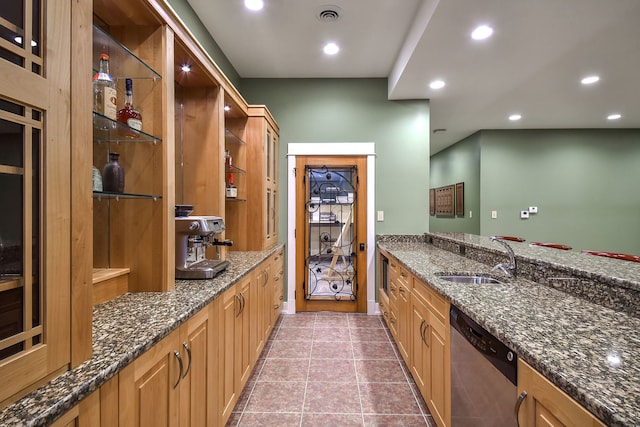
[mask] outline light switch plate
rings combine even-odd
[[[377,211],[377,221],[381,222],[384,221],[384,211]]]
[[[491,218],[493,219],[497,219],[497,211],[493,210],[495,211],[491,211]]]
[[[522,211],[521,212],[521,216],[520,214],[521,219],[528,219],[529,217],[529,211],[524,210]]]

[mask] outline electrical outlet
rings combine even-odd
[[[520,215],[521,219],[528,219],[529,217],[529,211],[525,210],[523,210]]]
[[[537,214],[538,212],[538,207],[536,206],[530,206],[529,209],[529,213],[533,214]]]

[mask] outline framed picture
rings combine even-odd
[[[455,211],[457,216],[464,216],[464,181],[459,183],[455,184]]]
[[[434,216],[436,211],[435,200],[435,189],[433,188],[429,190],[429,215]]]
[[[455,188],[454,184],[448,186],[440,187],[435,189],[436,210],[435,214],[438,216],[454,216],[454,201],[455,193],[454,195]]]

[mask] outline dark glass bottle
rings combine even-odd
[[[124,190],[124,181],[125,183],[124,168],[118,163],[119,153],[115,152],[109,152],[109,161],[104,166],[102,175],[103,181],[103,191],[107,192],[122,193]]]

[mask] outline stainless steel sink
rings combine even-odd
[[[442,275],[438,277],[443,280],[455,283],[470,284],[498,284],[502,282],[494,278],[488,276],[472,275]]]

